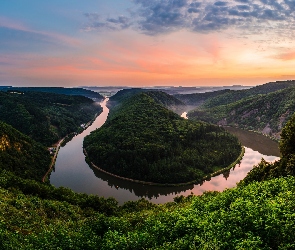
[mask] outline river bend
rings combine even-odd
[[[92,131],[102,126],[107,118],[109,110],[106,106],[107,99],[101,103],[103,111],[90,126],[80,134],[76,136],[69,142],[65,146],[60,148],[56,161],[54,170],[50,176],[50,183],[56,187],[64,186],[69,188],[76,192],[91,194],[95,194],[106,198],[113,197],[121,204],[127,201],[137,200],[143,197],[155,203],[163,203],[173,201],[173,198],[180,195],[188,195],[192,193],[196,195],[202,194],[205,191],[219,191],[236,186],[236,183],[243,179],[253,166],[260,162],[261,158],[271,162],[279,159],[278,144],[261,135],[237,129],[228,129],[237,136],[245,147],[245,153],[242,161],[229,171],[213,178],[209,181],[205,181],[202,185],[190,185],[178,187],[169,187],[151,186],[125,181],[105,174],[95,169],[91,169],[85,161],[85,156],[83,153],[83,139]]]

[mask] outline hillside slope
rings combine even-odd
[[[245,98],[227,105],[216,106],[212,108],[200,107],[188,113],[189,118],[194,119],[199,119],[221,125],[228,125],[250,130],[254,130],[278,139],[280,138],[280,134],[283,127],[295,111],[295,87],[291,87],[271,93],[262,95],[256,95],[251,97]]]
[[[28,178],[38,180],[40,181],[48,169],[51,159],[48,151],[45,147],[38,143],[37,143],[27,136],[24,135],[10,126],[0,121],[0,169],[3,169],[11,171],[15,174],[24,178]]]
[[[279,81],[275,82],[271,82],[256,86],[249,89],[235,91],[231,90],[221,95],[219,95],[213,98],[208,99],[204,104],[205,109],[206,108],[212,108],[218,106],[230,104],[245,98],[247,98],[263,94],[267,94],[295,86],[295,81]]]
[[[221,90],[215,91],[202,93],[186,94],[178,94],[173,96],[180,100],[187,105],[192,106],[199,106],[203,104],[206,100],[214,98],[218,96],[226,94],[232,91],[228,89],[223,89],[225,90]]]
[[[21,132],[29,136],[33,139],[47,146],[49,146],[70,133],[75,132],[81,129],[81,124],[91,121],[95,115],[102,112],[102,107],[90,99],[82,96],[71,96],[51,93],[33,92],[0,92],[0,120],[12,126]]]

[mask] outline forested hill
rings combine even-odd
[[[236,138],[228,133],[222,128],[202,122],[194,122],[185,120],[155,101],[148,93],[140,93],[122,102],[121,105],[111,112],[105,124],[99,129],[87,136],[84,141],[84,147],[88,154],[90,161],[108,172],[121,176],[133,179],[158,183],[181,183],[193,181],[200,181],[204,176],[217,170],[226,167],[236,160],[241,152],[241,146]]]
[[[93,91],[81,88],[74,88],[54,87],[24,87],[0,86],[0,91],[15,92],[29,92],[27,91],[34,92],[38,92],[53,93],[57,94],[74,95],[78,95],[87,97],[92,99],[96,101],[101,101],[105,98],[104,97],[98,93]]]
[[[145,93],[154,99],[157,103],[161,104],[165,107],[175,112],[179,113],[183,112],[185,108],[185,104],[181,101],[173,96],[166,93],[162,91],[156,90],[151,91],[150,89],[134,88],[130,89],[125,89],[121,90],[111,97],[108,103],[108,105],[110,108],[114,107],[119,104],[131,97],[139,93]]]
[[[125,89],[118,91],[115,95],[111,96],[109,100],[107,105],[111,107],[115,106],[119,104],[132,96],[137,94],[140,93],[144,92],[148,92],[150,90],[139,88],[132,88],[130,89]]]
[[[24,135],[12,127],[0,121],[0,170],[4,170],[3,169],[11,171],[15,174],[24,178],[34,179],[40,181],[48,169],[51,159],[48,150],[41,144],[37,143],[27,136]]]
[[[47,146],[49,146],[70,133],[75,132],[81,129],[81,124],[87,123],[93,119],[95,115],[102,112],[102,107],[90,99],[82,96],[72,96],[59,94],[38,92],[0,92],[0,120],[12,126],[21,132],[29,136],[33,139]]]
[[[186,94],[178,94],[173,96],[180,100],[187,105],[195,106],[199,106],[201,105],[207,100],[227,93],[232,91],[234,90],[224,89],[225,90],[221,90],[215,91],[202,93]]]
[[[200,119],[208,122],[212,122],[217,124],[234,126],[249,130],[255,130],[271,136],[275,138],[280,138],[280,134],[283,127],[295,111],[295,86],[267,94],[261,95],[256,95],[251,97],[245,98],[227,105],[222,105],[209,108],[202,106],[188,113],[189,118],[196,119]]]
[[[263,94],[266,94],[274,92],[294,86],[295,86],[295,81],[280,81],[276,82],[272,82],[261,85],[256,86],[249,89],[239,90],[233,90],[227,89],[216,91],[203,93],[187,94],[178,94],[174,96],[182,101],[187,105],[195,106],[196,107],[201,105],[206,108],[213,108],[217,106],[226,105],[240,100],[244,98],[247,98]]]
[[[234,91],[232,90],[228,92],[209,99],[204,103],[204,107],[209,108],[211,108],[217,106],[229,104],[240,100],[248,97],[255,96],[261,94],[266,94],[274,92],[291,87],[295,87],[295,81],[279,81],[275,82],[272,82],[261,85],[259,85],[249,89]]]

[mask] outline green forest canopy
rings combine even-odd
[[[12,171],[15,175],[30,179],[41,180],[44,175],[48,169],[51,161],[51,158],[48,151],[44,146],[39,143],[37,143],[29,137],[24,135],[12,127],[0,121],[0,169]]]
[[[72,96],[52,93],[34,92],[0,92],[0,120],[12,126],[21,132],[29,136],[33,139],[47,146],[49,146],[70,133],[75,132],[81,129],[80,125],[91,121],[95,115],[102,112],[102,107],[90,99],[82,96]]]
[[[184,183],[194,181],[201,181],[204,176],[217,170],[226,167],[236,160],[241,152],[241,146],[236,138],[228,133],[222,128],[202,122],[194,122],[186,120],[162,106],[146,93],[141,93],[125,100],[111,112],[107,121],[101,128],[93,132],[84,139],[84,146],[89,156],[89,160],[101,168],[111,173],[124,177],[139,180],[157,183]]]
[[[224,125],[237,126],[244,129],[260,131],[272,136],[278,137],[283,127],[295,111],[295,86],[267,94],[259,94],[244,98],[226,105],[221,105],[208,108],[206,102],[201,106],[196,109],[189,112],[188,115],[190,119],[200,119],[207,122],[217,123],[221,123]],[[269,131],[263,130],[269,126]]]
[[[148,95],[154,99],[158,104],[162,104],[165,107],[177,113],[179,113],[183,112],[185,108],[185,104],[181,101],[175,97],[164,92],[159,90],[155,90],[151,91],[150,89],[136,88],[133,88],[129,89],[125,89],[118,91],[115,95],[111,96],[107,104],[107,106],[111,109],[113,109],[116,105],[120,105],[120,104],[128,99],[133,96],[140,93],[144,93]]]

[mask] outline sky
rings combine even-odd
[[[223,1],[201,0],[69,0],[42,1],[38,0],[0,0],[0,85],[25,86],[202,86],[256,85],[272,81],[295,79],[295,0],[227,0]]]

